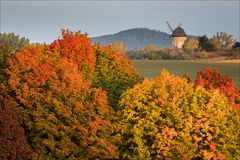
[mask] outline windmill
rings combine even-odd
[[[172,45],[174,48],[182,48],[182,47],[184,43],[187,38],[187,36],[183,28],[179,27],[183,24],[181,23],[173,30],[171,26],[168,21],[166,22],[168,26],[172,33],[171,36],[173,38]]]

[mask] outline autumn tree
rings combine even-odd
[[[183,48],[185,51],[192,52],[198,49],[199,47],[199,40],[197,39],[189,39],[185,41],[183,45]]]
[[[62,38],[60,38],[56,40],[50,44],[45,46],[50,51],[59,53],[61,56],[66,58],[78,64],[78,67],[82,72],[87,73],[82,77],[86,77],[86,79],[93,79],[94,74],[94,70],[96,59],[96,58],[93,47],[87,33],[83,34],[80,31],[76,32],[72,32],[68,30],[62,30]]]
[[[143,49],[147,52],[154,52],[159,50],[159,47],[158,46],[154,44],[149,44],[151,45],[148,45]]]
[[[107,93],[100,88],[93,88],[91,79],[95,64],[95,55],[89,39],[86,34],[76,33],[67,31],[63,31],[63,38],[55,41],[49,45],[41,46],[33,46],[27,47],[24,51],[17,53],[15,58],[8,59],[6,73],[8,78],[7,81],[9,91],[15,100],[19,105],[19,107],[24,114],[23,124],[30,145],[33,151],[32,159],[113,159],[118,154],[118,149],[115,145],[116,138],[112,135],[116,125],[112,122],[112,117],[115,113],[107,104]]]
[[[97,78],[95,82],[95,86],[100,87],[107,91],[109,104],[116,109],[119,99],[123,92],[132,87],[139,81],[140,81],[140,78],[136,70],[131,62],[124,55],[117,53],[119,52],[114,51],[109,47],[103,47],[99,45],[95,45],[96,61],[96,76]]]
[[[211,91],[214,91],[215,89],[219,89],[221,93],[225,95],[229,100],[231,104],[235,105],[240,108],[240,90],[237,88],[232,79],[229,75],[220,74],[218,70],[214,69],[211,69],[207,67],[204,71],[199,71],[197,74],[197,78],[195,82],[195,85],[202,86]]]
[[[220,95],[217,90],[211,94],[202,87],[196,87],[192,84],[187,82],[187,79],[173,76],[166,71],[163,71],[160,77],[154,80],[145,80],[140,84],[135,85],[134,88],[127,90],[123,95],[120,101],[120,106],[121,110],[119,113],[121,127],[122,143],[120,150],[121,159],[238,159],[240,152],[240,144],[238,136],[240,132],[239,123],[239,112],[229,104],[228,100]]]
[[[121,54],[125,54],[128,48],[128,46],[123,42],[119,40],[115,41],[109,44],[112,48],[115,52],[116,51]]]
[[[20,126],[21,116],[21,112],[14,105],[14,103],[10,98],[1,96],[0,99],[0,152],[0,159],[3,160],[13,160],[26,159],[26,160],[31,158],[31,151],[28,145],[27,139],[25,135],[24,129]]]
[[[214,34],[212,39],[215,41],[219,42],[221,44],[221,48],[224,49],[228,49],[232,47],[236,41],[233,37],[234,36],[227,34],[229,33],[223,32],[217,32],[215,36]]]
[[[205,46],[204,50],[207,51],[218,51],[222,49],[222,45],[221,44],[218,40],[211,38],[207,43]]]

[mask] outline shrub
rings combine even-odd
[[[95,46],[96,58],[96,75],[97,79],[95,83],[95,86],[103,88],[107,92],[108,96],[108,100],[111,106],[112,106],[116,109],[119,98],[123,92],[132,87],[140,80],[140,78],[131,62],[123,55],[118,53],[114,51],[109,47],[104,47],[97,45]]]
[[[188,52],[192,52],[197,50],[199,47],[199,40],[197,39],[189,39],[191,40],[186,40],[183,45],[183,49]]]
[[[33,151],[33,159],[113,159],[117,154],[117,148],[114,141],[113,133],[115,125],[111,121],[114,113],[107,104],[107,97],[105,92],[100,88],[93,88],[91,79],[86,78],[91,76],[94,71],[95,59],[95,55],[88,37],[79,33],[63,32],[63,39],[56,41],[49,46],[32,46],[27,48],[22,52],[17,53],[15,58],[8,60],[6,73],[8,77],[9,94],[13,96],[24,114],[23,124],[31,147]]]
[[[159,47],[158,46],[154,44],[149,44],[151,45],[148,45],[143,49],[147,52],[155,52],[159,50]]]
[[[220,74],[216,69],[213,70],[207,67],[208,68],[205,68],[204,72],[201,71],[197,73],[197,78],[195,82],[195,86],[196,85],[202,86],[211,91],[214,91],[214,89],[219,89],[221,93],[225,95],[229,100],[231,104],[236,105],[239,109],[240,107],[240,91],[235,85],[232,79],[229,75]]]
[[[1,97],[0,100],[0,151],[1,149],[0,155],[0,159],[3,160],[7,160],[12,159],[10,160],[26,159],[30,159],[31,155],[31,151],[28,145],[24,130],[20,125],[19,123],[21,119],[21,115],[19,110],[18,109],[14,107],[13,102],[10,98]]]
[[[232,48],[240,48],[240,42],[238,41],[236,42],[235,42]]]
[[[240,132],[239,123],[239,114],[234,107],[231,107],[226,98],[222,97],[217,90],[211,93],[200,87],[195,87],[184,78],[171,76],[168,72],[163,71],[160,77],[154,80],[146,80],[142,83],[137,85],[132,89],[127,90],[120,101],[120,106],[122,110],[119,112],[121,127],[122,141],[123,143],[120,149],[122,159],[212,159],[238,159],[240,149],[238,136]]]
[[[207,51],[219,51],[221,48],[221,43],[215,39],[211,38],[207,43],[205,46],[204,50]]]
[[[207,52],[203,50],[203,51],[200,52],[200,57],[201,59],[205,59],[208,58],[208,52]]]

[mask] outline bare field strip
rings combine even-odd
[[[134,60],[133,63],[134,65],[142,76],[150,78],[154,78],[158,76],[163,68],[164,68],[170,72],[175,75],[183,75],[184,73],[188,74],[191,79],[191,80],[195,80],[197,72],[198,71],[203,71],[205,67],[209,67],[213,69],[218,69],[220,73],[229,74],[233,79],[236,85],[240,88],[240,63],[224,62],[215,62],[195,61],[191,61],[171,60]]]

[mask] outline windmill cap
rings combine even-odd
[[[186,37],[187,36],[183,28],[179,27],[178,27],[173,31],[172,36],[173,37]]]

